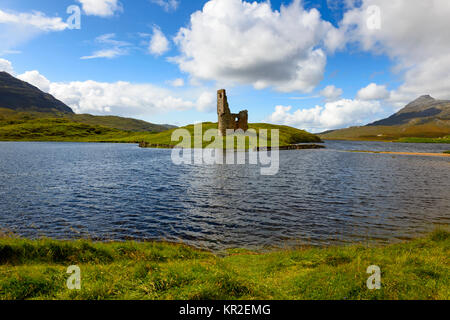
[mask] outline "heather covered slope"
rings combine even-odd
[[[427,139],[431,139],[442,138],[450,135],[450,101],[444,100],[437,100],[428,95],[425,95],[418,98],[390,117],[373,123],[366,126],[346,128],[346,129],[335,130],[320,134],[321,138],[326,139],[359,140],[369,140],[392,141],[409,138],[422,138],[419,142],[427,142]],[[429,142],[440,142],[434,140]],[[444,138],[441,142],[445,142]]]

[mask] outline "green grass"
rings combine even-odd
[[[446,154],[450,154],[450,149],[449,151],[445,151],[444,153]]]
[[[449,265],[450,233],[442,230],[433,233],[426,237],[407,242],[380,247],[358,245],[322,248],[302,248],[261,253],[245,250],[231,250],[220,256],[181,245],[162,243],[97,243],[85,240],[67,242],[44,239],[35,241],[10,237],[0,238],[0,299],[149,299],[295,299],[450,299],[450,270]],[[82,289],[73,291],[66,289],[67,276],[66,271],[69,265],[78,265],[81,270]],[[382,274],[382,289],[373,291],[367,289],[366,282],[369,276],[366,272],[369,265],[380,266]]]

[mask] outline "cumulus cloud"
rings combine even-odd
[[[0,72],[6,72],[13,75],[14,74],[14,70],[11,62],[7,60],[0,58]]]
[[[361,49],[389,56],[395,63],[394,72],[400,72],[403,77],[404,83],[396,90],[392,92],[390,100],[400,106],[424,94],[430,94],[438,98],[450,99],[450,58],[448,54],[450,50],[450,28],[448,28],[448,18],[450,14],[450,6],[448,0],[432,0],[428,1],[416,0],[362,0],[361,5],[346,12],[341,23],[340,29],[349,41],[358,43]],[[370,6],[377,6],[380,10],[381,24],[379,29],[368,28],[367,20]]]
[[[123,8],[121,4],[118,0],[76,0],[82,4],[82,8],[85,14],[103,17],[107,17],[112,16],[117,12],[122,12]]]
[[[337,88],[333,85],[329,85],[322,90],[320,91],[320,95],[325,98],[325,100],[329,102],[334,101],[339,99],[343,93],[343,90],[339,88]]]
[[[17,76],[20,80],[27,82],[35,86],[41,90],[48,93],[50,90],[50,86],[51,82],[45,77],[35,70],[31,71],[28,71],[22,74]]]
[[[357,94],[357,98],[363,100],[380,100],[387,99],[390,95],[388,90],[387,90],[385,85],[378,85],[374,83],[371,83],[366,87],[359,90]]]
[[[106,58],[110,59],[125,55],[129,53],[129,48],[130,44],[128,42],[120,41],[114,39],[116,35],[114,33],[102,35],[96,38],[97,43],[104,47],[103,49],[95,51],[92,55],[86,56],[79,58],[85,60],[87,59]]]
[[[151,2],[158,5],[163,8],[166,12],[174,11],[178,8],[179,4],[179,1],[177,0],[151,0]]]
[[[194,78],[202,80],[214,80],[226,83],[252,84],[256,89],[272,87],[281,92],[311,92],[322,79],[326,62],[326,47],[337,46],[329,35],[335,29],[329,22],[323,21],[317,9],[305,10],[300,0],[294,0],[290,5],[281,7],[280,11],[273,11],[269,2],[255,2],[251,3],[241,0],[211,0],[206,3],[202,11],[198,11],[191,15],[190,26],[186,28],[181,28],[174,39],[182,55],[171,59],[178,64],[181,70],[187,72]],[[334,36],[340,36],[336,31]]]
[[[153,34],[148,48],[150,53],[154,55],[159,56],[167,52],[170,48],[169,42],[168,40],[159,27],[155,26],[153,28]]]
[[[299,109],[291,113],[293,106],[276,106],[275,110],[267,120],[274,123],[292,126],[312,131],[313,132],[319,132],[327,130],[341,128],[356,124],[363,125],[373,121],[376,114],[382,110],[379,101],[366,101],[346,99],[342,99],[337,101],[327,103],[323,106],[318,105],[314,108],[308,109]]]

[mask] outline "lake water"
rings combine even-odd
[[[45,236],[59,239],[88,238],[108,240],[164,240],[180,242],[216,251],[232,247],[258,248],[291,246],[304,244],[317,245],[371,241],[384,242],[410,238],[433,229],[440,224],[448,224],[450,219],[450,159],[442,157],[406,156],[342,152],[345,150],[378,150],[420,152],[440,152],[450,149],[450,145],[426,144],[403,144],[368,142],[336,142],[326,142],[327,150],[297,150],[280,152],[280,170],[277,176],[261,176],[259,165],[174,165],[171,160],[171,150],[141,149],[132,144],[32,143],[0,142],[0,228],[30,238]]]

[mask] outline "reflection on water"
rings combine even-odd
[[[342,152],[345,150],[378,150],[420,152],[440,152],[450,149],[450,145],[376,143],[368,142],[327,142],[327,150],[296,150],[280,152],[280,173],[275,176],[261,176],[258,165],[194,165],[176,166],[171,163],[171,150],[141,149],[134,145],[60,143],[0,143],[0,228],[10,230],[27,237],[77,238],[82,237],[121,240],[125,239],[182,241],[192,245],[218,250],[231,247],[254,247],[296,245],[306,243],[315,245],[335,242],[372,241],[387,241],[408,238],[434,228],[434,224],[448,224],[450,217],[450,162],[448,158]]]

